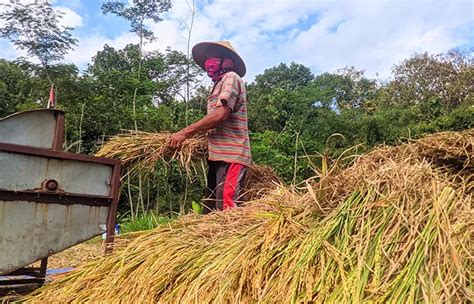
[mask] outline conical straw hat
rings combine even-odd
[[[235,67],[235,71],[239,76],[243,77],[246,73],[246,67],[244,62],[242,58],[238,54],[229,41],[220,41],[216,42],[202,42],[195,45],[192,50],[193,57],[197,64],[204,69],[204,63],[207,58],[207,54],[220,54],[224,58],[230,58],[234,61]]]

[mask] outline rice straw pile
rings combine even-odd
[[[183,217],[167,227],[136,234],[124,248],[81,267],[63,279],[43,287],[24,300],[39,303],[50,302],[171,303],[354,303],[362,302],[381,303],[437,303],[441,302],[466,303],[473,298],[473,249],[472,239],[474,222],[472,185],[474,166],[472,161],[474,129],[462,132],[439,134],[396,147],[382,147],[358,158],[351,167],[344,170],[330,170],[331,174],[320,179],[320,183],[308,184],[308,192],[299,194],[284,188],[260,199],[248,203],[243,207],[201,216],[191,215]],[[426,146],[435,147],[432,152]]]
[[[254,200],[260,198],[265,195],[271,192],[276,188],[282,185],[282,182],[277,174],[273,170],[270,166],[264,165],[260,165],[253,163],[249,168],[246,175],[245,179],[244,192],[244,201]]]
[[[48,258],[48,268],[54,269],[63,268],[74,268],[78,266],[88,262],[96,258],[101,256],[104,252],[104,248],[105,244],[101,241],[97,241],[78,244],[65,250],[53,255]],[[34,267],[39,267],[40,265],[39,261],[33,264]]]

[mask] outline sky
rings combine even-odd
[[[474,0],[341,0],[337,1],[301,0],[194,0],[197,9],[192,30],[191,45],[203,41],[229,40],[246,62],[247,68],[246,80],[251,81],[265,70],[281,63],[297,62],[311,68],[314,74],[330,72],[349,66],[365,71],[366,76],[384,80],[389,79],[392,67],[416,53],[427,52],[433,54],[443,53],[454,48],[474,50]],[[65,61],[76,64],[83,70],[96,53],[106,44],[118,48],[138,41],[137,36],[129,32],[129,23],[116,16],[102,14],[100,7],[104,1],[98,0],[52,0],[53,6],[65,13],[62,24],[75,27],[73,34],[79,41],[78,46],[66,56]],[[187,26],[190,22],[192,0],[171,0],[173,5],[170,11],[163,15],[163,22],[146,24],[159,39],[146,45],[144,49],[164,51],[167,47],[187,53]],[[26,53],[16,50],[6,39],[0,39],[0,58],[13,59]],[[18,0],[25,2],[32,0]]]

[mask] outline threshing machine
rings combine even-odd
[[[106,242],[112,242],[113,238],[119,192],[120,168],[119,161],[71,153],[62,151],[64,131],[64,112],[52,109],[41,109],[14,114],[0,120],[0,276],[29,275],[27,279],[22,276],[16,279],[0,280],[0,286],[27,283],[44,283],[48,257],[56,253],[101,234],[105,224],[107,233]],[[41,268],[24,267],[41,260]]]

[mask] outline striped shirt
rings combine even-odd
[[[208,144],[209,160],[214,161],[223,161],[227,163],[236,163],[244,165],[248,167],[251,163],[251,157],[247,118],[247,101],[245,85],[242,79],[236,73],[231,71],[224,74],[222,79],[215,84],[211,95],[208,99],[207,108],[208,114],[212,112],[218,107],[224,105],[228,106],[231,110],[230,117],[220,125],[214,129],[208,131]]]

